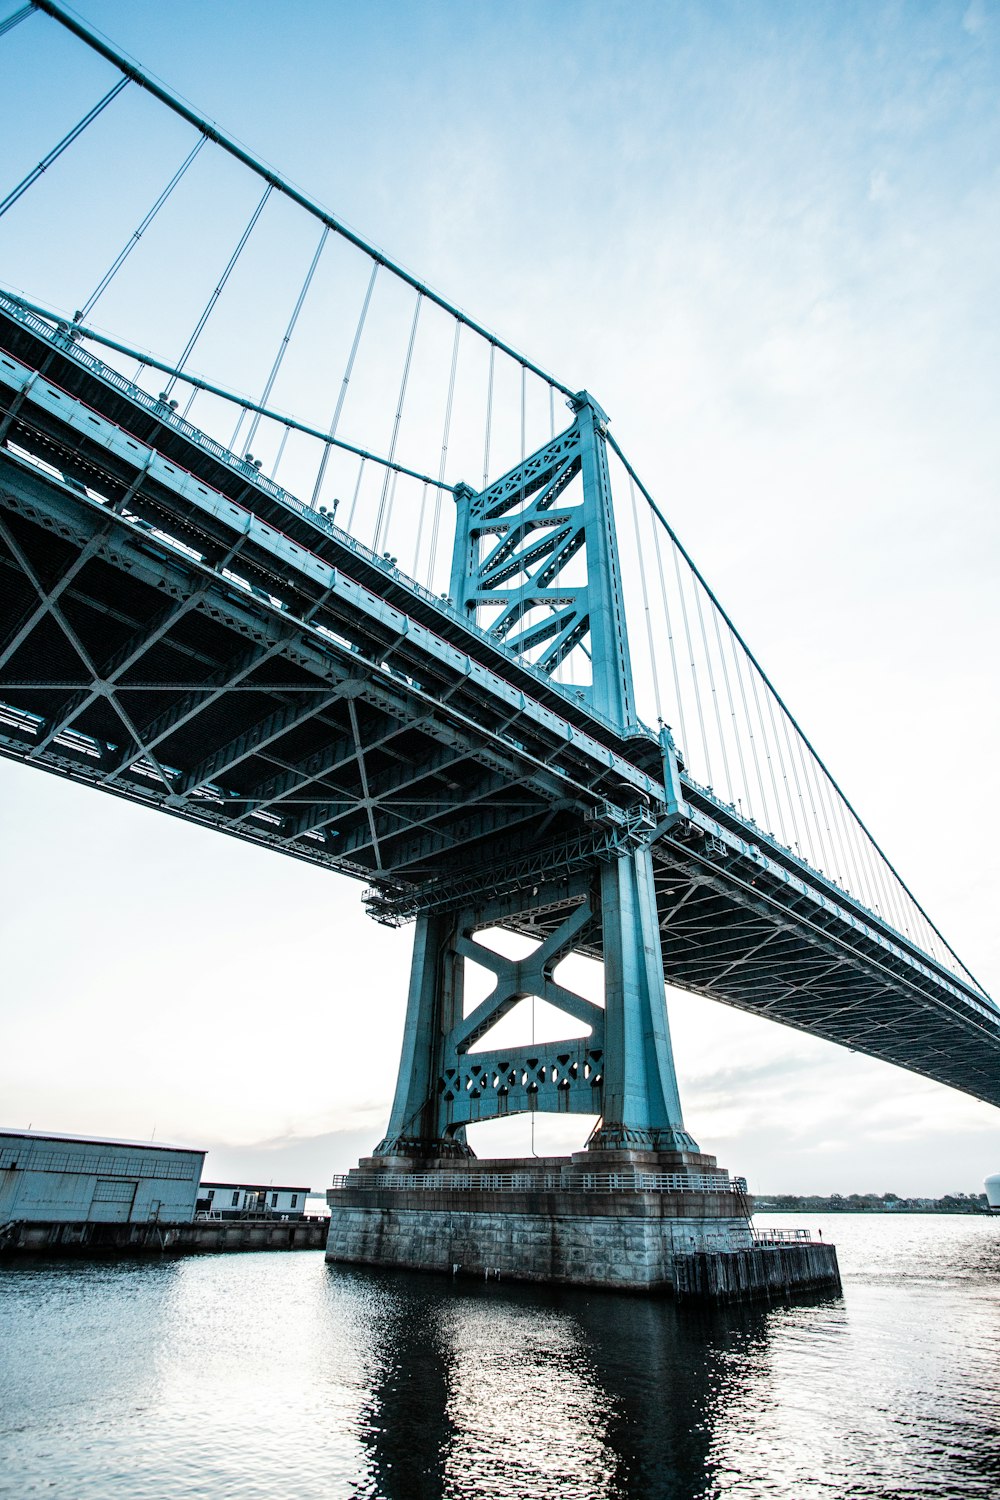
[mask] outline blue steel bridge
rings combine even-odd
[[[415,922],[415,953],[399,1086],[384,1149],[444,1140],[461,1149],[464,1124],[520,1110],[569,1110],[600,1117],[594,1145],[689,1146],[676,1094],[663,982],[826,1038],[1000,1105],[1000,1013],[906,886],[842,792],[623,452],[597,399],[555,379],[391,261],[57,5],[45,0],[0,21],[0,49],[22,45],[24,65],[71,45],[94,71],[94,103],[18,177],[0,187],[0,246],[31,295],[0,294],[0,750],[5,756],[364,882],[367,910],[381,923]],[[99,211],[57,286],[32,285],[34,241],[72,158],[91,141],[91,167],[141,127],[148,168],[129,233],[113,244]],[[135,292],[186,303],[189,278],[163,276],[180,251],[169,223],[187,223],[183,196],[212,157],[236,170],[250,209],[210,267],[182,352],[152,356]],[[329,265],[340,302],[323,293],[324,349],[334,317],[345,358],[313,415],[316,379],[292,373]],[[522,999],[536,994],[566,1013],[573,1036],[563,1041],[491,1048],[489,1031]],[[266,283],[277,337],[262,355],[257,395],[225,364],[247,309]],[[279,204],[310,232],[279,258],[287,284],[275,291],[273,257],[245,276],[268,213]],[[555,970],[572,951],[604,961],[604,1006],[563,987]],[[528,958],[506,959],[481,934],[499,926],[536,940]],[[462,994],[466,959],[493,971],[494,991],[474,1006]],[[164,118],[173,155],[155,179],[155,130]]]

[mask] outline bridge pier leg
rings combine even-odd
[[[440,1118],[438,1086],[443,1038],[462,1020],[464,993],[463,959],[457,951],[455,918],[439,914],[418,916],[415,933],[405,1027],[396,1091],[386,1136],[376,1149],[376,1154],[418,1158],[472,1155],[465,1141],[464,1125],[445,1129]]]
[[[591,1151],[698,1152],[698,1146],[684,1127],[670,1042],[652,863],[646,847],[594,867],[582,888],[569,900],[535,953],[521,960],[507,959],[474,939],[474,934],[497,919],[497,902],[456,913],[422,915],[416,925],[406,1020],[397,1086],[387,1132],[376,1155],[413,1158],[468,1157],[464,1124],[526,1110],[575,1111],[599,1115],[601,1123],[588,1144]],[[590,1037],[581,1041],[508,1047],[497,1052],[472,1049],[517,1000],[536,995],[590,1025]],[[604,1008],[585,1000],[556,982],[553,973],[561,957],[581,944],[604,952]],[[497,977],[492,994],[466,1017],[464,1002],[464,960],[468,958],[492,970]],[[535,888],[508,902],[507,912],[525,920],[551,902],[552,890]]]
[[[665,1004],[665,985],[651,856],[645,846],[600,869],[605,984],[606,1044],[602,1123],[589,1143],[591,1149],[678,1151],[698,1151],[696,1143],[684,1128]]]

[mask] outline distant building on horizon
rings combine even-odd
[[[194,1216],[198,1187],[206,1153],[202,1150],[164,1144],[38,1132],[0,1130],[0,1226],[21,1221],[113,1223],[190,1222]]]
[[[987,1177],[984,1184],[988,1205],[991,1211],[1000,1213],[1000,1172]]]

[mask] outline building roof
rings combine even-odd
[[[206,1149],[155,1141],[146,1141],[44,1132],[32,1130],[13,1130],[0,1128],[0,1139],[85,1144],[157,1151],[182,1152],[205,1157]]]
[[[284,1186],[272,1183],[264,1184],[256,1184],[235,1181],[225,1182],[219,1182],[201,1181],[199,1189],[214,1189],[235,1190],[257,1192],[287,1192],[308,1194],[312,1191],[310,1187],[296,1186]]]

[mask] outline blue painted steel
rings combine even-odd
[[[471,907],[449,918],[423,916],[418,920],[401,1066],[390,1124],[380,1154],[462,1148],[465,1124],[525,1110],[575,1111],[601,1116],[592,1148],[698,1149],[684,1128],[669,1034],[653,865],[648,846],[625,847],[609,860],[593,862],[592,891],[526,960],[508,960],[475,942],[471,934],[488,923],[485,907]],[[584,652],[592,667],[590,683],[578,685],[599,712],[625,731],[634,719],[634,697],[606,448],[608,417],[584,391],[573,398],[574,424],[482,492],[460,486],[451,591],[461,610],[547,673]],[[519,1001],[533,994],[590,1026],[586,1040],[477,1053],[469,1050]],[[604,962],[604,1009],[557,985],[552,970],[596,921],[600,924]],[[466,958],[483,964],[497,975],[494,991],[467,1018],[462,1013],[462,963]],[[568,587],[559,577],[582,549],[587,581]],[[679,785],[675,753],[668,734],[661,750]],[[517,909],[522,921],[529,920],[536,903],[526,891]]]
[[[625,679],[585,684],[589,702],[427,591],[95,359],[51,323],[0,297],[0,753],[369,883],[369,908],[384,921],[421,918],[404,1071],[402,1125],[457,1137],[469,1121],[520,1108],[603,1106],[609,1142],[684,1142],[660,1004],[662,979],[649,957],[651,860],[661,952],[669,982],[885,1059],[1000,1105],[1000,1011],[958,965],[953,969],[695,780],[669,738],[630,724]],[[464,964],[477,932],[498,924],[606,961],[605,1032],[545,1049],[475,1052],[453,993],[437,968]],[[603,415],[580,437],[580,399],[574,417],[580,490],[590,442],[589,522],[602,522]],[[614,653],[614,593],[601,594],[592,565],[577,595],[593,649],[595,619]],[[529,986],[528,976],[497,960],[497,1003]],[[614,562],[613,528],[602,537],[585,530],[579,562],[596,547]],[[557,1003],[561,996],[543,973],[541,986]],[[567,927],[585,906],[591,919]]]
[[[588,393],[580,392],[571,401],[576,420],[567,429],[479,494],[467,486],[456,487],[457,518],[450,591],[459,608],[497,639],[550,674],[565,661],[590,662],[591,680],[575,683],[576,690],[618,728],[635,722],[634,698],[606,451],[607,416]],[[587,575],[584,583],[567,583],[562,576],[583,548]]]

